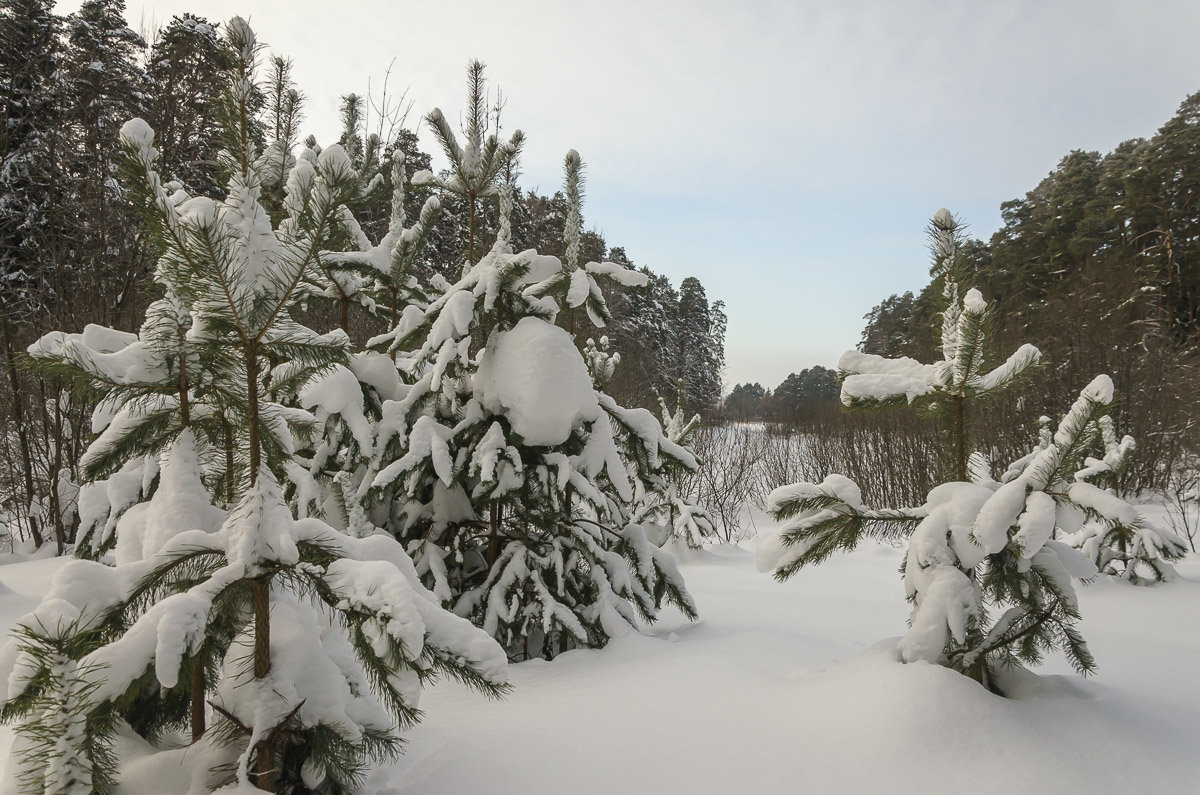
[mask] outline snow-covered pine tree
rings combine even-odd
[[[626,411],[596,390],[583,357],[568,333],[553,323],[563,309],[586,304],[597,321],[608,315],[596,280],[641,281],[639,276],[610,263],[588,263],[575,268],[531,250],[513,254],[509,242],[510,186],[499,185],[501,231],[490,251],[425,311],[410,307],[387,338],[393,350],[416,349],[405,357],[416,380],[401,400],[385,403],[369,486],[377,503],[396,505],[401,533],[428,583],[446,602],[499,639],[513,657],[550,656],[575,645],[598,646],[642,620],[652,620],[663,600],[673,602],[689,617],[696,613],[672,558],[647,541],[643,527],[628,520],[636,486],[616,438],[621,435],[657,466],[669,456],[694,465],[690,455],[666,439],[650,413]],[[482,350],[474,350],[472,340],[483,340]]]
[[[156,130],[156,144],[166,171],[185,186],[191,196],[222,196],[223,185],[217,166],[217,155],[222,145],[223,130],[216,119],[226,70],[230,67],[230,56],[219,33],[219,25],[196,15],[186,13],[175,17],[153,36],[146,67],[149,85],[146,121]]]
[[[483,63],[473,60],[468,66],[468,105],[466,117],[465,145],[460,145],[453,130],[440,109],[435,108],[426,118],[451,166],[451,171],[446,177],[421,170],[413,175],[413,187],[430,187],[438,189],[465,202],[467,210],[466,239],[462,241],[463,275],[476,262],[481,213],[480,200],[498,200],[500,180],[506,169],[519,154],[524,140],[524,134],[517,129],[507,142],[501,143],[495,134],[489,135],[489,112]],[[500,211],[508,217],[512,211]]]
[[[957,254],[961,241],[961,224],[947,209],[940,209],[932,220],[929,228],[934,258],[934,272],[942,278],[947,306],[942,315],[941,342],[942,360],[928,366],[908,357],[889,358],[852,351],[844,353],[838,364],[842,377],[841,403],[849,408],[872,409],[915,404],[935,409],[945,420],[952,442],[948,447],[946,478],[964,482],[968,477],[967,462],[971,449],[967,429],[967,414],[973,401],[1007,388],[1040,359],[1040,353],[1034,345],[1024,344],[1002,364],[988,372],[984,368],[985,319],[988,306],[977,289],[969,289],[960,299],[957,266]]]
[[[951,482],[934,487],[921,507],[873,510],[863,504],[858,486],[841,475],[831,475],[821,484],[800,483],[776,489],[769,497],[769,508],[783,523],[778,534],[765,538],[758,550],[759,568],[782,580],[840,550],[852,549],[865,538],[906,538],[909,544],[903,571],[906,590],[913,607],[909,631],[898,644],[903,661],[925,660],[950,667],[1001,693],[1004,685],[996,676],[1017,665],[1038,663],[1050,649],[1059,649],[1082,674],[1094,670],[1094,661],[1075,625],[1080,616],[1072,579],[1094,576],[1096,567],[1075,549],[1053,536],[1077,529],[1080,517],[1097,502],[1092,487],[1070,480],[1083,465],[1098,421],[1112,401],[1112,382],[1101,375],[1084,389],[1045,447],[1011,465],[1003,483],[992,480],[985,465],[975,464],[976,482]]]
[[[442,208],[438,196],[427,197],[411,227],[407,226],[406,197],[407,170],[405,153],[400,149],[392,153],[391,182],[392,186],[391,211],[386,234],[374,245],[358,226],[351,226],[352,217],[345,215],[345,224],[350,230],[355,250],[344,252],[323,251],[322,258],[328,268],[335,273],[350,272],[365,280],[360,289],[371,308],[389,318],[389,328],[395,327],[404,308],[411,304],[427,305],[428,301],[415,275],[425,244]]]
[[[635,520],[646,524],[650,535],[650,527],[662,529],[658,534],[660,546],[672,538],[681,538],[689,547],[699,548],[703,541],[717,537],[717,532],[711,518],[705,509],[686,498],[681,489],[681,479],[694,470],[671,465],[669,460],[668,465],[659,473],[653,488],[646,490],[634,513]],[[701,421],[699,413],[686,420],[685,399],[685,383],[682,379],[676,383],[676,404],[673,411],[662,396],[658,395],[663,433],[669,441],[691,452],[686,446]]]
[[[668,360],[678,380],[685,381],[688,406],[693,411],[706,411],[719,405],[721,394],[721,373],[724,367],[724,352],[725,318],[722,302],[718,301],[710,305],[703,286],[696,277],[686,277],[680,284],[676,321],[678,326],[675,336],[676,349]]]
[[[374,440],[384,400],[399,400],[403,389],[395,362],[396,350],[389,353],[370,351],[355,353],[346,364],[310,379],[297,394],[297,404],[315,414],[322,430],[306,463],[307,477],[292,477],[299,487],[294,498],[299,515],[320,515],[336,527],[359,537],[377,530],[366,514],[372,513],[383,528],[394,533],[397,529],[386,520],[387,506],[376,506],[370,512],[359,497],[360,486],[373,453]],[[379,243],[358,251],[322,253],[322,258],[334,272],[353,273],[361,280],[361,291],[372,310],[390,320],[391,328],[397,325],[403,310],[428,306],[428,299],[413,274],[441,205],[437,197],[428,197],[415,224],[406,227],[405,154],[397,150],[392,159],[392,183],[394,187],[389,228]],[[386,334],[372,340],[378,347],[386,348],[390,338]]]
[[[674,390],[677,380],[673,375],[676,370],[679,328],[677,322],[678,294],[667,278],[643,268],[639,271],[647,276],[648,281],[645,287],[625,290],[611,307],[614,315],[613,342],[622,352],[622,369],[617,379],[621,384],[623,394],[632,396],[631,404],[655,405],[657,393]],[[610,258],[620,263],[626,261],[622,250],[614,249],[609,252]],[[621,257],[612,256],[620,251]]]
[[[354,786],[370,761],[399,751],[398,731],[417,720],[416,700],[422,681],[443,672],[494,695],[505,690],[505,656],[492,639],[444,610],[422,585],[402,547],[391,537],[351,538],[314,519],[295,520],[279,486],[295,443],[289,422],[307,418],[270,400],[280,373],[298,387],[309,375],[348,361],[345,334],[317,335],[288,316],[300,282],[312,268],[358,179],[340,146],[325,148],[315,164],[300,160],[287,178],[286,215],[274,226],[260,198],[271,155],[257,153],[251,109],[258,45],[247,23],[235,17],[225,29],[237,64],[228,93],[231,147],[222,158],[234,168],[224,201],[168,193],[155,169],[154,133],[139,119],[125,125],[121,136],[147,183],[162,249],[158,275],[179,290],[192,320],[185,336],[201,370],[187,384],[216,396],[248,458],[235,502],[215,532],[207,532],[193,503],[211,509],[193,460],[190,478],[167,477],[192,434],[184,429],[168,455],[155,499],[162,510],[147,519],[141,559],[115,568],[78,560],[51,586],[51,596],[23,626],[46,636],[34,644],[16,639],[0,655],[9,674],[5,717],[24,721],[34,739],[47,733],[45,698],[62,697],[50,675],[61,651],[51,633],[86,634],[87,642],[73,651],[71,677],[61,684],[81,702],[86,719],[65,735],[80,757],[78,791],[103,791],[105,733],[153,683],[167,705],[182,695],[211,706],[219,720],[200,739],[202,757],[222,767],[198,772],[197,786],[257,787],[270,791],[296,791],[300,786],[340,791]],[[136,451],[149,442],[118,434],[98,446],[114,461],[122,444]],[[204,671],[204,694],[188,688],[197,669]],[[87,358],[85,347],[73,347],[76,367]],[[275,369],[265,366],[268,355],[280,360]]]
[[[1134,584],[1146,584],[1169,581],[1176,576],[1172,561],[1182,558],[1187,552],[1186,542],[1171,532],[1157,526],[1132,504],[1118,496],[1116,486],[1135,446],[1134,438],[1127,435],[1118,440],[1111,416],[1104,415],[1092,430],[1093,444],[1099,443],[1101,458],[1087,457],[1069,487],[1074,500],[1083,507],[1082,526],[1076,534],[1068,536],[1068,540],[1094,562],[1100,572],[1118,577]]]
[[[114,529],[124,511],[152,490],[157,471],[155,456],[183,431],[195,424],[205,439],[216,431],[217,407],[196,396],[204,391],[203,374],[196,347],[187,339],[191,323],[190,311],[163,273],[159,279],[167,294],[149,306],[143,326],[137,335],[89,324],[82,333],[48,332],[27,350],[41,369],[67,378],[89,391],[97,401],[91,431],[98,435],[79,462],[84,483],[80,498],[84,509],[76,551],[82,557],[96,557],[109,551],[115,543]]]
[[[124,0],[87,0],[67,20],[68,40],[64,68],[65,91],[71,99],[67,121],[73,151],[59,155],[72,161],[69,191],[72,197],[71,279],[88,281],[75,287],[99,292],[95,305],[107,308],[103,316],[91,319],[111,324],[132,322],[144,307],[134,286],[143,275],[144,259],[137,255],[139,225],[132,209],[120,196],[117,180],[120,157],[111,144],[122,124],[130,118],[144,116],[146,80],[137,62],[146,42],[124,22]]]
[[[1046,417],[1037,448],[1008,467],[1000,481],[993,480],[989,461],[981,454],[965,455],[965,401],[1005,386],[1038,359],[1037,349],[1023,345],[1005,364],[985,375],[980,364],[985,301],[974,289],[959,302],[953,264],[957,223],[944,209],[934,219],[935,258],[946,280],[947,305],[942,324],[943,360],[935,365],[849,352],[843,358],[843,404],[884,406],[921,399],[939,400],[952,406],[954,459],[961,478],[935,487],[920,507],[873,509],[864,505],[858,485],[841,475],[831,473],[822,484],[801,483],[780,487],[768,497],[769,509],[782,523],[779,532],[762,540],[758,550],[759,567],[781,580],[867,538],[909,538],[903,573],[909,601],[914,604],[909,631],[899,643],[901,660],[936,662],[958,671],[1000,693],[1004,684],[996,678],[1008,667],[1038,663],[1047,651],[1058,648],[1082,674],[1094,669],[1094,661],[1075,625],[1080,616],[1072,579],[1093,577],[1098,567],[1059,537],[1078,532],[1088,517],[1108,528],[1133,528],[1139,519],[1135,508],[1085,479],[1113,473],[1132,447],[1132,440],[1118,442],[1106,413],[1113,400],[1112,380],[1099,375],[1085,388],[1052,434]],[[1106,445],[1103,460],[1088,457],[1100,437]],[[1175,547],[1165,540],[1157,549],[1167,558]]]

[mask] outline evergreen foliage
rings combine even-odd
[[[490,125],[483,63],[473,60],[468,66],[468,104],[466,116],[465,142],[461,145],[441,111],[436,108],[428,114],[427,120],[451,166],[451,173],[446,176],[435,175],[430,172],[419,172],[413,176],[414,186],[433,187],[465,201],[467,213],[466,236],[462,243],[463,273],[476,261],[479,226],[477,215],[481,210],[479,202],[486,199],[499,199],[499,181],[519,155],[524,139],[523,133],[518,129],[507,142],[501,143],[496,134],[487,134]]]
[[[400,515],[389,517],[431,587],[445,602],[498,638],[513,657],[550,656],[573,646],[598,646],[642,620],[652,620],[663,600],[674,602],[690,617],[696,613],[672,559],[647,541],[645,529],[631,519],[635,497],[669,460],[695,468],[691,455],[668,440],[648,411],[624,409],[597,389],[584,358],[569,335],[552,324],[560,312],[583,304],[594,323],[607,315],[598,281],[635,284],[642,278],[612,263],[570,264],[532,250],[512,252],[508,219],[513,202],[509,185],[499,185],[500,231],[490,251],[423,311],[411,307],[394,330],[381,338],[396,352],[416,347],[405,359],[415,381],[401,400],[385,402],[371,472],[362,482],[375,505],[398,506]],[[568,155],[568,182],[578,179],[578,155]],[[483,339],[482,353],[472,356],[474,339]],[[593,353],[592,365],[608,369]]]
[[[966,480],[969,446],[967,418],[969,407],[975,400],[1008,387],[1039,360],[1040,352],[1033,345],[1023,344],[1001,365],[989,371],[984,369],[985,318],[987,306],[978,290],[972,288],[960,299],[958,284],[958,251],[961,241],[960,223],[944,208],[932,220],[929,232],[933,243],[934,269],[942,283],[946,305],[941,318],[941,361],[929,366],[908,358],[888,359],[877,355],[848,351],[838,361],[842,379],[841,402],[847,407],[857,409],[875,409],[915,403],[931,407],[944,417],[952,441],[946,469],[947,479]]]
[[[1035,450],[1011,464],[997,482],[985,455],[966,455],[961,411],[966,399],[1004,387],[1039,358],[1036,348],[1024,345],[1002,366],[986,373],[981,366],[985,302],[974,288],[959,301],[955,266],[957,222],[943,209],[933,221],[935,264],[940,272],[948,304],[941,316],[943,359],[935,365],[854,352],[843,355],[843,404],[884,406],[921,399],[952,402],[957,420],[953,441],[958,477],[933,488],[920,506],[902,508],[868,509],[855,482],[833,473],[820,484],[800,483],[778,488],[768,498],[769,511],[783,523],[778,533],[759,543],[758,566],[783,580],[843,549],[854,549],[864,538],[909,539],[903,572],[907,596],[913,607],[908,630],[898,645],[901,660],[936,662],[967,675],[996,692],[1003,692],[1003,670],[1025,664],[1038,664],[1048,651],[1058,650],[1084,675],[1094,669],[1094,661],[1076,625],[1080,618],[1073,580],[1094,576],[1099,568],[1065,541],[1069,537],[1083,538],[1092,558],[1104,566],[1118,557],[1110,549],[1134,550],[1112,539],[1137,534],[1136,560],[1120,561],[1132,580],[1143,564],[1153,571],[1184,552],[1183,542],[1150,528],[1130,504],[1086,480],[1114,476],[1132,446],[1132,439],[1118,442],[1106,414],[1114,399],[1111,378],[1098,375],[1079,395],[1052,435],[1046,427]],[[1105,443],[1101,459],[1089,457],[1099,439]],[[1088,519],[1096,529],[1079,534]]]
[[[1027,427],[1050,406],[1068,401],[1077,384],[1096,372],[1110,372],[1124,400],[1114,409],[1114,420],[1140,441],[1139,454],[1122,473],[1118,489],[1123,492],[1163,488],[1195,448],[1194,435],[1187,432],[1199,406],[1194,388],[1200,329],[1200,249],[1196,246],[1195,153],[1200,145],[1200,94],[1185,98],[1174,115],[1153,136],[1123,142],[1107,153],[1072,151],[1033,189],[1001,206],[1003,225],[988,241],[965,241],[959,253],[975,284],[994,304],[990,336],[1004,347],[1029,339],[1043,352],[1046,366],[1030,376],[1030,393],[1046,396],[1046,404],[1002,407],[1002,415],[1020,414]],[[905,296],[890,296],[869,313],[860,351],[888,356],[910,356],[924,361],[934,354],[941,285],[935,277],[911,302],[911,312],[905,312]],[[982,411],[973,425],[987,447],[1017,456],[1028,433],[1017,424],[1001,423]]]
[[[98,329],[82,335],[49,335],[32,351],[98,388],[114,417],[89,449],[90,472],[103,474],[169,447],[156,491],[143,512],[140,534],[117,539],[117,567],[81,561],[64,570],[45,601],[3,653],[11,675],[5,717],[19,721],[35,749],[66,719],[66,741],[83,751],[68,773],[81,791],[107,791],[113,779],[104,751],[113,722],[122,719],[149,738],[190,718],[193,738],[213,764],[209,786],[231,780],[273,792],[302,787],[344,791],[358,784],[368,762],[396,754],[401,742],[397,732],[418,719],[415,701],[421,682],[447,674],[495,696],[505,691],[504,656],[491,640],[441,608],[424,588],[403,549],[390,537],[352,538],[315,519],[294,520],[279,481],[295,473],[294,452],[315,417],[272,398],[349,361],[345,333],[318,335],[290,318],[302,282],[316,273],[318,255],[334,236],[359,180],[341,146],[328,146],[314,162],[300,157],[278,183],[279,141],[259,153],[256,70],[260,49],[247,23],[235,17],[226,28],[234,65],[224,100],[227,147],[220,158],[232,174],[224,200],[194,197],[160,179],[153,132],[140,118],[123,125],[121,139],[141,179],[160,254],[156,278],[167,295],[153,306],[139,337]],[[227,457],[245,452],[245,460],[209,481],[233,486],[227,513],[211,505],[201,462],[221,461],[221,445]],[[58,718],[44,704],[69,697],[79,703]],[[269,212],[271,186],[283,191],[278,220]],[[203,420],[219,415],[230,435]],[[208,702],[215,724],[205,727]],[[128,520],[117,533],[134,531]]]

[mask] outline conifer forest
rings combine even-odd
[[[999,228],[978,237],[950,194],[926,213],[924,282],[877,300],[836,362],[794,358],[782,382],[732,381],[739,307],[711,272],[640,252],[589,209],[589,153],[566,148],[545,164],[499,69],[465,53],[439,105],[414,108],[400,71],[348,81],[333,113],[299,78],[301,61],[353,57],[350,51],[275,52],[282,11],[206,19],[203,7],[136,25],[124,0],[0,0],[0,340],[0,793],[344,793],[1193,792],[1200,784],[1200,556],[1200,92],[1183,98],[1175,114],[1105,152],[1070,149],[1041,181],[999,206]],[[785,322],[800,335],[807,302],[832,299],[814,287]],[[568,135],[607,123],[566,113],[556,122]],[[747,260],[738,278],[783,290]],[[550,167],[559,181],[544,188],[528,175]]]

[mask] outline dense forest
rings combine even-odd
[[[1117,389],[1116,423],[1138,440],[1139,451],[1124,476],[1123,488],[1164,488],[1184,455],[1200,448],[1200,216],[1200,94],[1195,94],[1150,138],[1125,141],[1108,154],[1075,150],[1066,155],[1049,175],[1023,197],[1002,203],[1003,226],[987,240],[966,240],[959,255],[963,284],[979,289],[990,305],[989,351],[1006,351],[1030,341],[1043,352],[1041,367],[1030,375],[1023,397],[980,411],[970,419],[985,447],[1001,458],[1017,454],[1036,437],[1039,417],[1064,404],[1096,373],[1110,373]],[[900,432],[912,430],[913,448],[930,452],[938,445],[923,436],[934,432],[920,417],[845,415],[837,411],[837,389],[831,370],[815,367],[790,376],[771,392],[758,384],[736,384],[723,406],[731,419],[761,419],[806,425],[816,416],[830,432],[841,425],[864,429],[879,421]],[[942,279],[934,274],[923,290],[886,297],[866,315],[860,352],[927,361],[937,358],[939,323],[944,304]],[[925,493],[928,482],[914,485],[912,495]],[[994,421],[1016,415],[1019,423]]]
[[[191,196],[220,197],[225,188],[228,119],[222,118],[221,94],[234,61],[219,24],[191,14],[177,16],[146,39],[126,25],[123,0],[90,0],[69,17],[55,15],[52,0],[5,0],[0,6],[0,81],[3,85],[5,123],[0,131],[0,337],[3,341],[3,375],[0,386],[0,497],[19,532],[65,544],[73,542],[77,518],[70,507],[82,478],[76,463],[90,439],[91,400],[51,374],[29,368],[25,348],[50,329],[80,330],[90,322],[134,332],[158,289],[149,279],[157,253],[147,242],[147,220],[127,187],[118,132],[128,119],[143,118],[155,131],[162,173]],[[719,403],[724,355],[725,318],[721,302],[710,300],[701,281],[691,276],[677,284],[643,266],[649,284],[639,287],[604,286],[611,319],[595,347],[622,357],[607,391],[624,404],[657,408],[657,397],[682,395],[689,412],[707,412]],[[342,96],[343,133],[339,140],[361,177],[360,191],[349,205],[367,237],[376,241],[388,230],[394,164],[401,159],[409,175],[433,168],[433,157],[420,149],[417,132],[403,126],[406,109],[395,96]],[[499,224],[497,203],[477,201],[441,190],[432,182],[406,190],[406,217],[416,220],[435,192],[443,205],[412,268],[422,285],[455,283],[462,275],[464,261],[483,255]],[[570,202],[561,190],[547,197],[521,188],[519,156],[506,161],[502,178],[513,187],[512,246],[563,257]],[[290,61],[273,56],[265,66],[268,78],[250,101],[258,119],[252,132],[260,148],[270,139],[302,144],[305,96],[292,82]],[[336,280],[329,294],[312,296],[303,319],[317,330],[343,327],[357,344],[385,330],[393,320],[383,303],[368,306],[360,297],[339,293]],[[585,229],[579,238],[579,262],[607,260],[634,269],[626,250]],[[503,103],[494,101],[481,108],[489,132],[500,133]],[[323,142],[305,141],[316,152]]]

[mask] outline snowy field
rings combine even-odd
[[[908,613],[898,572],[902,550],[870,544],[780,584],[756,571],[751,540],[738,547],[727,546],[689,554],[681,567],[703,615],[694,625],[669,615],[643,635],[630,635],[599,651],[571,651],[550,662],[526,662],[510,668],[515,690],[505,702],[491,702],[452,683],[441,683],[423,695],[426,720],[409,734],[407,754],[397,765],[374,772],[366,793],[682,793],[774,792],[1005,793],[1190,793],[1200,791],[1200,559],[1193,554],[1179,566],[1181,578],[1167,586],[1139,588],[1103,579],[1081,589],[1083,631],[1099,663],[1099,674],[1084,681],[1061,661],[1050,659],[1035,676],[1008,683],[1020,694],[1014,700],[995,697],[956,673],[926,664],[900,665],[893,647]],[[32,607],[62,559],[14,561],[0,567],[0,619],[6,627]],[[135,764],[123,771],[125,793],[167,793],[162,777],[147,780]],[[11,733],[5,728],[0,747],[6,756]],[[769,521],[755,516],[760,533]]]

